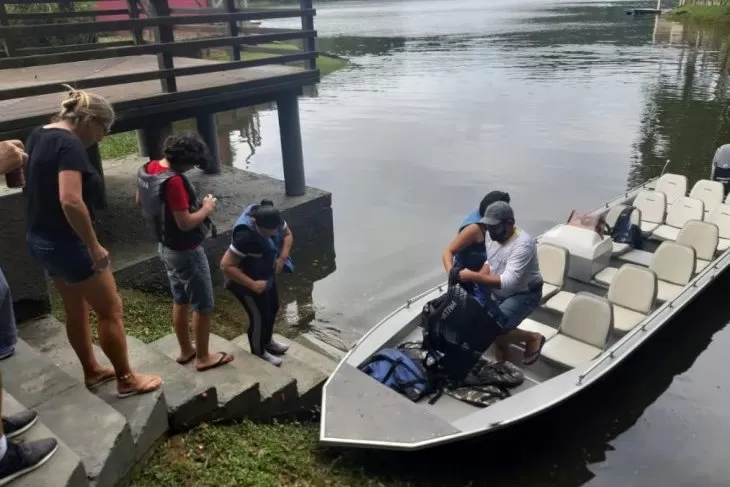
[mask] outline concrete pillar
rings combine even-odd
[[[297,92],[292,91],[281,95],[277,100],[277,106],[281,143],[286,195],[291,196],[299,196],[304,194],[306,190],[300,127]]]
[[[220,150],[218,144],[218,137],[216,119],[214,113],[205,113],[196,117],[197,130],[209,148],[211,159],[208,168],[206,169],[206,173],[211,174],[216,174],[220,173],[220,165],[221,161]]]
[[[144,134],[143,130],[138,129],[134,132],[136,133],[136,137],[138,150],[138,154],[142,157],[147,157],[148,153],[145,141]]]
[[[157,160],[162,158],[162,151],[161,147],[164,139],[172,133],[172,125],[169,123],[153,123],[141,129],[143,145],[147,156],[152,160]]]

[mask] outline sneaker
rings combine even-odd
[[[266,350],[273,354],[277,355],[281,355],[285,353],[289,349],[289,345],[276,341],[272,339],[268,345],[266,346]]]
[[[6,453],[0,461],[0,486],[7,485],[17,478],[38,468],[48,461],[58,449],[58,444],[56,440],[52,438],[48,438],[26,443],[18,443],[8,440]]]
[[[29,410],[7,417],[2,417],[3,431],[8,439],[16,437],[24,433],[32,427],[37,422],[38,414],[34,411]]]
[[[282,362],[282,359],[273,355],[267,351],[264,351],[263,355],[260,357],[272,364],[276,366],[280,366]]]

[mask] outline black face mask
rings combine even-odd
[[[506,224],[502,223],[497,225],[487,227],[487,231],[491,240],[495,241],[500,243],[506,240],[507,234]]]

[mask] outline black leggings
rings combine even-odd
[[[263,355],[266,346],[271,342],[274,329],[275,320],[279,309],[279,300],[277,287],[275,281],[271,288],[261,294],[257,294],[240,284],[229,280],[226,284],[226,288],[235,296],[245,309],[248,315],[249,320],[248,335],[250,347],[252,353],[259,356]]]

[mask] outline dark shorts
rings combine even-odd
[[[480,288],[476,288],[477,292],[476,298],[495,319],[504,332],[513,330],[539,306],[542,296],[542,287],[541,285],[534,290],[522,293],[514,294],[505,298],[499,298],[487,290]]]
[[[214,296],[211,276],[207,257],[201,245],[194,250],[182,251],[172,250],[160,244],[158,244],[158,252],[166,270],[174,303],[178,304],[191,305],[192,310],[196,312],[205,313],[212,311],[214,304]]]
[[[31,257],[41,265],[51,277],[61,279],[68,284],[74,284],[82,282],[92,277],[95,273],[91,256],[87,246],[77,237],[50,238],[29,232],[26,236],[26,245]]]

